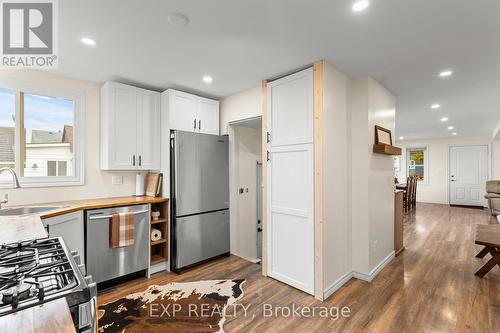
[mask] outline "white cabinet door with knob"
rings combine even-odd
[[[160,169],[160,140],[158,139],[160,136],[160,93],[142,89],[137,89],[137,117],[138,121],[137,142],[137,156],[138,154],[137,166],[139,169],[154,170]]]
[[[191,94],[186,93],[174,90],[168,90],[168,105],[170,124],[171,129],[186,131],[195,131],[198,126],[196,118],[196,96]]]
[[[49,236],[50,237],[62,237],[69,250],[73,251],[77,251],[80,256],[82,264],[84,261],[84,234],[83,215],[83,211],[79,211],[41,220]]]
[[[214,100],[198,97],[197,100],[197,113],[198,131],[201,133],[219,135],[219,102]]]
[[[160,168],[160,93],[138,88],[115,82],[106,82],[101,89],[101,169],[106,170],[156,170]]]

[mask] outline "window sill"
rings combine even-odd
[[[63,187],[80,186],[84,185],[84,180],[75,180],[53,181],[46,181],[48,182],[40,181],[27,181],[19,180],[20,188],[33,188],[56,187]],[[12,184],[12,182],[0,182],[0,189],[15,189]]]

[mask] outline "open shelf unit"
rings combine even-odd
[[[157,229],[161,231],[162,237],[159,241],[150,241],[151,250],[150,251],[150,264],[152,265],[160,263],[168,260],[168,247],[169,227],[168,198],[163,202],[151,204],[151,212],[160,210],[160,216],[157,220],[151,219],[151,229]]]

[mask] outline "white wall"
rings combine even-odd
[[[324,173],[324,181],[323,190],[324,200],[323,204],[324,224],[323,230],[324,236],[323,242],[324,250],[324,287],[326,292],[341,278],[352,271],[351,258],[351,239],[350,200],[348,193],[350,193],[350,160],[346,157],[350,154],[349,133],[348,125],[349,117],[350,79],[325,61],[323,74],[324,80],[324,125],[323,129],[324,139],[323,143]]]
[[[419,183],[417,190],[417,201],[421,202],[445,204],[449,203],[448,194],[448,176],[449,172],[448,165],[448,157],[449,145],[457,145],[482,144],[487,145],[491,143],[491,137],[454,137],[435,139],[404,141],[397,141],[395,144],[403,149],[401,159],[401,171],[398,177],[403,183],[406,178],[406,149],[413,147],[427,147],[428,151],[427,155],[428,157],[428,179],[427,183]],[[492,163],[493,161],[492,174],[493,178],[500,179],[500,141],[496,140],[492,146]]]
[[[250,118],[262,115],[261,103],[262,89],[259,85],[258,87],[253,88],[231,96],[220,99],[220,106],[221,110],[220,115],[220,132],[222,136],[228,133],[227,126],[229,122]]]
[[[395,122],[395,97],[379,83],[370,78],[354,79],[351,104],[351,139],[352,149],[351,153],[352,207],[352,254],[353,270],[364,275],[370,275],[377,266],[394,251],[393,229],[394,223],[394,210],[393,161],[392,157],[373,153],[372,148],[374,141],[374,125],[379,125],[391,130],[394,134]]]
[[[9,205],[27,204],[90,198],[131,195],[135,189],[135,172],[109,172],[101,171],[99,167],[99,123],[100,101],[100,84],[92,82],[73,79],[35,70],[0,70],[0,77],[7,77],[37,84],[51,86],[66,89],[70,89],[82,92],[85,96],[85,184],[80,186],[33,188],[9,189],[0,189],[0,193],[9,193]],[[111,186],[111,178],[114,174],[123,176],[123,185]]]
[[[500,180],[500,140],[494,140],[492,144],[492,165],[493,163],[492,170],[492,179],[496,180]]]
[[[258,129],[233,126],[234,150],[234,162],[235,174],[234,187],[230,189],[234,192],[231,197],[235,198],[236,208],[233,221],[231,221],[231,228],[233,228],[233,240],[231,248],[231,252],[247,260],[254,261],[257,259],[257,182],[256,174],[257,168],[257,162],[261,160],[261,130]],[[240,188],[245,189],[244,193],[238,193]]]

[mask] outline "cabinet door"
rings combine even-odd
[[[170,128],[173,129],[187,131],[194,131],[197,129],[196,120],[196,96],[186,93],[174,90],[169,90],[169,106]]]
[[[202,133],[218,135],[219,133],[219,103],[220,102],[204,98],[198,97],[197,100],[197,122],[196,126],[198,131]]]
[[[142,89],[137,89],[137,128],[138,126],[137,145],[138,150],[137,153],[137,165],[139,169],[148,170],[160,170],[160,93]]]
[[[107,156],[108,160],[107,169],[124,170],[136,168],[138,155],[136,157],[137,145],[137,135],[136,88],[131,86],[126,85],[113,82],[108,82],[103,89],[103,94],[105,94],[108,102],[101,112],[106,113],[107,123],[103,129],[103,135],[108,135],[108,147],[104,147],[108,150]]]
[[[83,214],[82,210],[77,212],[71,213],[50,218],[43,220],[43,225],[47,230],[50,237],[62,237],[70,251],[76,251],[80,254],[81,262],[85,263],[84,252],[84,237]]]

